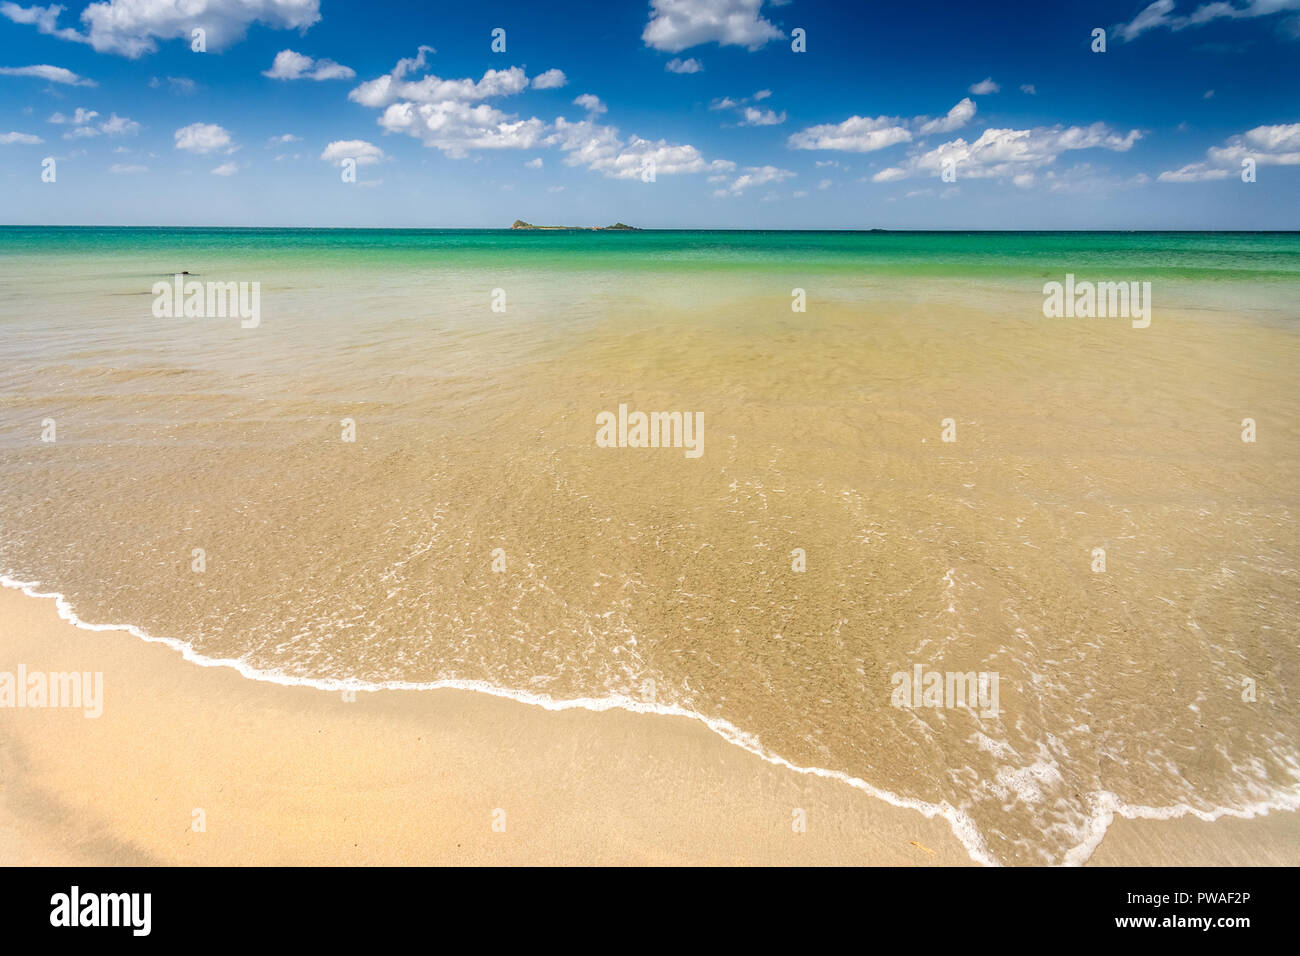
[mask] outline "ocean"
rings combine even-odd
[[[62,596],[68,616],[169,641],[198,663],[226,662],[253,678],[339,689],[462,686],[542,705],[689,715],[765,758],[946,819],[978,863],[1082,863],[1115,816],[1244,815],[1299,806],[1300,550],[1295,517],[1300,498],[1300,233],[588,232],[0,227],[0,571],[6,584]],[[1149,283],[1147,326],[1126,314],[1044,315],[1046,283]],[[208,284],[237,284],[256,313],[208,309]],[[162,305],[178,274],[204,288],[191,315]],[[697,456],[681,432],[696,422]]]

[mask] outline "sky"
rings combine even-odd
[[[846,3],[817,0],[646,0],[438,3],[324,0],[131,0],[40,6],[4,1],[0,10],[0,224],[39,224],[438,227],[507,227],[517,218],[540,224],[603,225],[621,221],[646,228],[1186,229],[1300,229],[1300,0],[1155,0],[1151,2]]]

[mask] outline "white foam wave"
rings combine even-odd
[[[246,678],[288,686],[306,686],[331,692],[356,691],[457,689],[478,692],[556,711],[578,709],[600,712],[617,709],[638,713],[683,717],[699,721],[720,737],[770,763],[797,773],[838,780],[890,805],[919,812],[927,819],[944,818],[974,863],[989,866],[1002,865],[991,854],[978,827],[968,813],[946,802],[933,803],[898,795],[843,772],[825,768],[799,766],[765,748],[759,738],[720,718],[711,718],[678,706],[653,704],[619,695],[596,698],[555,699],[547,695],[501,687],[485,681],[451,679],[428,682],[390,681],[370,682],[353,679],[308,678],[255,667],[241,659],[207,657],[183,640],[154,636],[130,624],[92,624],[78,617],[63,593],[39,591],[40,582],[24,582],[0,573],[0,585],[23,592],[33,598],[54,599],[58,615],[76,627],[92,631],[125,631],[144,641],[166,645],[179,653],[185,660],[203,667],[229,667]],[[1084,839],[1065,853],[1064,865],[1083,865],[1099,845],[1116,814],[1131,819],[1169,819],[1190,814],[1207,821],[1226,816],[1249,818],[1274,810],[1300,810],[1300,788],[1242,808],[1216,808],[1208,812],[1183,804],[1164,808],[1129,805],[1111,791],[1093,793],[1093,814],[1083,830]]]

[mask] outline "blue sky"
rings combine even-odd
[[[902,4],[742,0],[428,4],[315,0],[114,0],[63,7],[0,3],[0,223],[73,224],[498,227],[520,218],[539,223],[751,228],[1051,228],[1300,229],[1300,0]],[[45,158],[54,158],[55,182],[41,182]],[[205,52],[191,50],[194,28],[204,29]],[[1255,182],[1242,182],[1242,160],[1255,164]],[[1094,53],[1094,29],[1105,30],[1106,51]],[[356,161],[356,182],[344,182],[345,161]],[[806,51],[792,50],[796,29],[804,31]],[[497,28],[504,30],[504,52],[491,48]]]

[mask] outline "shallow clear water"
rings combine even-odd
[[[802,767],[821,768],[951,816],[977,859],[1060,863],[1085,853],[1110,807],[1153,813],[1245,811],[1297,803],[1297,503],[1300,238],[1295,234],[733,233],[1,228],[0,249],[0,573],[64,594],[85,621],[129,624],[258,671],[306,680],[482,684],[545,700],[608,700],[700,715],[739,743]],[[259,281],[260,325],[242,329],[238,318],[155,318],[152,285],[180,269],[199,281]],[[1152,325],[1135,330],[1126,318],[1044,319],[1043,282],[1079,280],[1152,282]],[[598,448],[596,415],[619,407],[703,414],[703,455],[674,448]],[[999,706],[895,707],[893,674],[923,671],[997,674]],[[808,311],[791,312],[792,289],[804,289]],[[1240,440],[1245,417],[1256,420],[1257,442]]]

